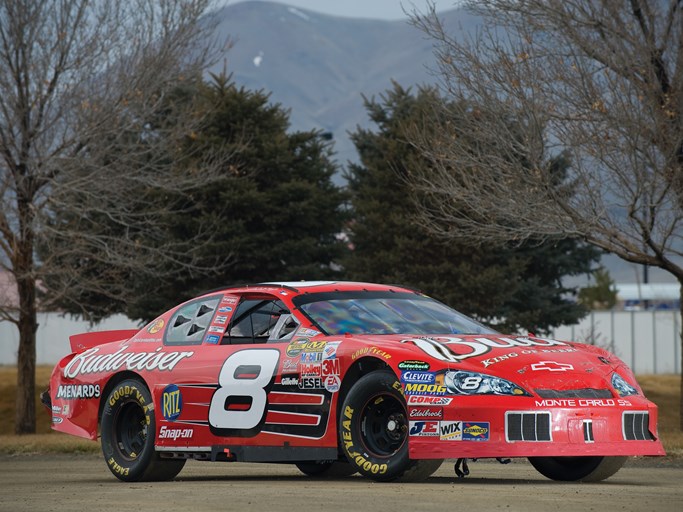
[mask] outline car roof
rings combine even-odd
[[[218,292],[233,293],[258,292],[258,291],[269,292],[276,292],[280,290],[303,294],[304,293],[310,293],[340,291],[354,291],[358,290],[375,291],[395,291],[412,292],[416,291],[403,286],[387,285],[374,283],[343,281],[283,281],[281,282],[268,282],[245,285],[229,286],[216,289],[201,295]]]

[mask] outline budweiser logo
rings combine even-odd
[[[133,371],[172,370],[181,360],[192,356],[194,352],[162,352],[162,346],[151,352],[124,352],[129,347],[123,347],[111,354],[99,355],[99,347],[93,347],[75,356],[69,364],[65,367],[64,372],[65,377],[73,379],[79,375],[116,371],[122,368]]]

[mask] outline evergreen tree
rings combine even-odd
[[[588,272],[598,252],[572,240],[519,247],[481,247],[445,242],[425,232],[416,221],[416,203],[412,199],[405,179],[417,168],[425,169],[426,162],[408,141],[412,129],[421,125],[426,113],[432,113],[434,104],[442,100],[435,89],[421,86],[415,95],[396,84],[377,100],[365,98],[365,106],[376,130],[357,129],[351,136],[360,156],[361,164],[350,164],[345,175],[349,183],[354,220],[350,225],[349,235],[353,250],[343,263],[351,279],[398,283],[414,287],[462,311],[503,330],[526,329],[543,332],[554,326],[575,321],[585,314],[585,309],[567,297],[576,291],[561,286],[562,276]]]
[[[215,241],[212,248],[205,253],[206,263],[218,257],[226,258],[228,265],[215,275],[179,274],[173,282],[163,283],[156,294],[144,293],[150,288],[143,283],[139,301],[129,305],[128,315],[138,318],[149,318],[182,300],[209,289],[228,284],[334,278],[337,274],[335,265],[345,247],[337,235],[342,231],[345,215],[343,210],[344,192],[331,180],[337,169],[330,144],[317,130],[288,133],[290,113],[278,104],[271,104],[267,93],[238,87],[226,76],[213,76],[211,82],[202,85],[199,94],[209,114],[203,130],[195,135],[184,150],[189,155],[205,154],[213,151],[230,152],[235,155],[225,170],[225,180],[198,193],[191,208],[196,214],[176,219],[170,236],[182,238],[184,232],[194,229],[199,218],[211,218]]]
[[[203,117],[202,126],[177,143],[175,150],[169,157],[176,167],[182,166],[187,173],[202,173],[202,162],[216,155],[230,155],[220,177],[207,186],[178,197],[141,188],[130,193],[148,194],[149,212],[155,211],[155,205],[181,201],[166,221],[167,228],[163,236],[165,245],[174,240],[180,254],[185,241],[205,230],[207,241],[196,254],[193,267],[179,266],[172,279],[158,280],[143,275],[125,275],[102,258],[87,263],[86,274],[109,273],[118,280],[116,285],[135,290],[135,299],[122,302],[107,300],[106,294],[90,296],[91,317],[95,319],[114,312],[123,312],[131,318],[149,320],[176,304],[204,291],[230,284],[330,278],[336,276],[336,263],[346,246],[337,238],[344,225],[344,192],[332,182],[332,177],[337,170],[330,143],[317,131],[289,132],[289,113],[278,104],[271,104],[267,93],[239,88],[226,76],[213,76],[211,82],[202,82],[191,90],[177,90],[177,96],[196,103],[197,115]],[[150,124],[174,122],[173,109],[169,110]],[[92,229],[111,230],[115,237],[117,227],[100,223]],[[63,300],[63,308],[72,313],[71,304]]]
[[[617,299],[617,293],[614,282],[611,277],[607,269],[600,267],[593,272],[593,276],[595,281],[595,285],[582,288],[579,292],[579,302],[585,305],[587,308],[597,310],[607,310],[611,309],[616,305]]]

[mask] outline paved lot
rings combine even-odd
[[[525,461],[519,460],[505,466],[488,460],[470,463],[471,475],[462,481],[455,478],[452,461],[447,461],[428,481],[417,484],[378,484],[356,476],[338,480],[315,480],[301,474],[293,465],[189,462],[175,481],[159,483],[123,483],[112,477],[100,455],[55,455],[13,456],[0,455],[0,511],[67,511],[71,512],[114,511],[246,511],[292,512],[300,510],[359,512],[364,511],[460,511],[475,512],[497,510],[534,512],[539,511],[634,511],[651,510],[680,512],[683,508],[683,464],[658,460],[654,462],[632,462],[607,481],[596,484],[553,483],[540,475]]]

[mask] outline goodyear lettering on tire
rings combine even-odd
[[[110,457],[107,461],[109,466],[114,472],[119,474],[125,476],[129,475],[129,468],[125,468],[121,466],[117,463],[113,457]]]
[[[145,415],[145,422],[148,427],[151,423],[149,412],[153,410],[153,404],[146,405],[146,401],[144,397],[137,387],[128,385],[124,386],[121,386],[114,392],[109,401],[109,406],[112,407],[123,398],[128,397],[133,397],[143,408]],[[113,472],[125,476],[129,475],[130,468],[125,468],[118,464],[112,456],[106,459]],[[132,452],[129,456],[133,459],[137,458],[139,454]],[[113,447],[108,446],[108,453],[113,452]]]
[[[344,448],[348,458],[353,461],[356,466],[365,471],[374,474],[385,474],[388,468],[387,464],[374,463],[367,458],[369,454],[362,454],[357,451],[354,446],[351,427],[354,411],[351,407],[347,406],[344,411],[344,419],[342,422],[342,437]]]
[[[109,404],[110,406],[114,406],[117,401],[123,397],[129,396],[133,396],[141,404],[145,404],[145,399],[137,388],[133,386],[125,385],[127,386],[120,386],[114,393],[110,399]]]

